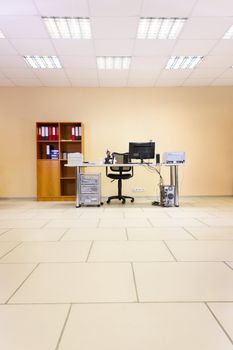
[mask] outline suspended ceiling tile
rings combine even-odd
[[[49,37],[44,25],[40,17],[38,16],[2,16],[0,19],[0,28],[7,38],[47,38]]]
[[[97,79],[83,79],[73,78],[68,79],[70,80],[72,86],[85,87],[99,87],[99,83]]]
[[[100,87],[127,87],[127,79],[100,79],[99,82]]]
[[[88,0],[34,0],[41,15],[46,16],[63,16],[84,17],[89,16],[88,4]]]
[[[233,4],[232,0],[198,0],[193,10],[192,15],[193,16],[233,16]]]
[[[32,0],[6,0],[1,0],[0,5],[0,16],[3,15],[34,15],[38,14],[37,8]]]
[[[208,69],[209,68],[227,68],[233,65],[233,55],[209,55],[203,59],[198,66],[199,67],[204,69],[204,68]]]
[[[0,68],[10,68],[28,67],[27,64],[21,56],[17,55],[2,55],[0,58]]]
[[[176,56],[185,55],[198,55],[202,56],[208,54],[211,50],[215,46],[217,41],[215,40],[177,40],[176,44],[173,50],[172,51],[172,55],[178,55]]]
[[[17,51],[19,53],[22,55],[56,55],[56,51],[53,46],[50,40],[48,39],[11,39],[10,41]]]
[[[95,43],[95,47],[96,55],[99,56],[131,56],[133,51],[133,47],[134,41],[132,40],[96,40]]]
[[[160,56],[140,57],[136,56],[138,57],[132,57],[132,59],[130,67],[132,70],[147,71],[147,70],[150,71],[156,69],[160,69],[164,68],[167,62],[168,58],[168,56]]]
[[[136,37],[137,29],[139,18],[137,17],[111,17],[113,18],[105,17],[96,17],[91,19],[92,30],[93,32],[93,37],[96,39],[131,39]]]
[[[213,55],[232,55],[233,57],[233,41],[231,40],[226,40],[226,39],[218,42],[216,46],[212,49],[210,54]]]
[[[14,48],[10,43],[8,40],[4,39],[0,39],[0,56],[3,55],[3,56],[6,55],[16,55],[17,53],[17,52]]]
[[[106,0],[89,0],[90,10],[91,16],[137,16],[140,14],[141,4],[142,0],[110,0],[112,1]]]
[[[129,78],[128,81],[128,86],[131,87],[153,87],[155,83],[155,79],[149,78],[151,79],[141,79]]]
[[[221,39],[225,33],[231,26],[233,23],[233,19],[229,17],[193,17],[188,19],[181,32],[179,39],[197,39],[201,40],[206,39]]]
[[[134,52],[134,56],[150,56],[159,55],[157,56],[165,55],[169,55],[172,51],[173,48],[175,44],[174,40],[152,40],[147,39],[149,40],[137,40],[135,43]]]
[[[94,49],[92,40],[84,40],[64,39],[56,39],[52,40],[54,46],[59,55],[77,55],[82,56],[93,55],[94,53]]]
[[[82,69],[78,68],[68,68],[65,70],[67,75],[69,78],[80,79],[89,79],[87,80],[97,79],[98,77],[96,69],[90,69],[86,68]]]
[[[96,57],[92,56],[87,56],[69,55],[60,55],[59,58],[61,63],[64,68],[81,68],[86,69],[84,68],[95,69],[96,67]]]
[[[168,0],[144,0],[143,3],[142,12],[142,16],[151,17],[186,17],[190,15],[192,9],[194,4],[195,4],[196,0],[178,0],[174,1]]]

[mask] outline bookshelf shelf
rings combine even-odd
[[[67,163],[68,153],[72,153],[77,152],[84,153],[84,125],[80,122],[38,122],[36,126],[37,164],[37,200],[74,200],[76,192],[76,169],[63,166]]]

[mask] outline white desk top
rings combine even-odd
[[[170,164],[164,163],[158,163],[160,164],[152,163],[137,163],[119,164],[120,163],[112,164],[102,164],[95,162],[97,163],[88,162],[90,163],[81,163],[76,165],[66,164],[64,165],[67,167],[125,167],[130,166],[128,167],[141,166],[147,166],[149,165],[154,167],[167,166],[178,166],[183,165],[185,164],[175,163],[168,163]]]

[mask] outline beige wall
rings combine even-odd
[[[151,139],[156,141],[156,153],[161,153],[165,151],[186,151],[187,165],[180,170],[181,188],[181,195],[233,195],[233,88],[229,87],[195,88],[189,88],[13,88],[0,88],[0,197],[31,197],[36,195],[36,179],[35,166],[36,162],[35,125],[36,121],[82,121],[85,126],[85,148],[86,160],[93,161],[103,158],[107,147],[112,151],[127,151],[129,141],[146,141]],[[131,192],[134,187],[142,187],[146,190],[142,195],[154,195],[158,181],[157,177],[143,169],[135,169],[136,174],[133,180],[127,181],[124,185],[125,192]],[[103,195],[113,193],[116,189],[116,183],[110,184],[103,174]],[[167,168],[163,173],[167,178]]]

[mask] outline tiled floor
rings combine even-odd
[[[140,200],[125,205],[117,204],[105,205],[100,208],[75,208],[74,203],[62,202],[43,202],[12,200],[0,200],[0,350],[182,350],[233,350],[233,197],[228,197],[182,198],[180,208],[151,207],[149,200]]]

